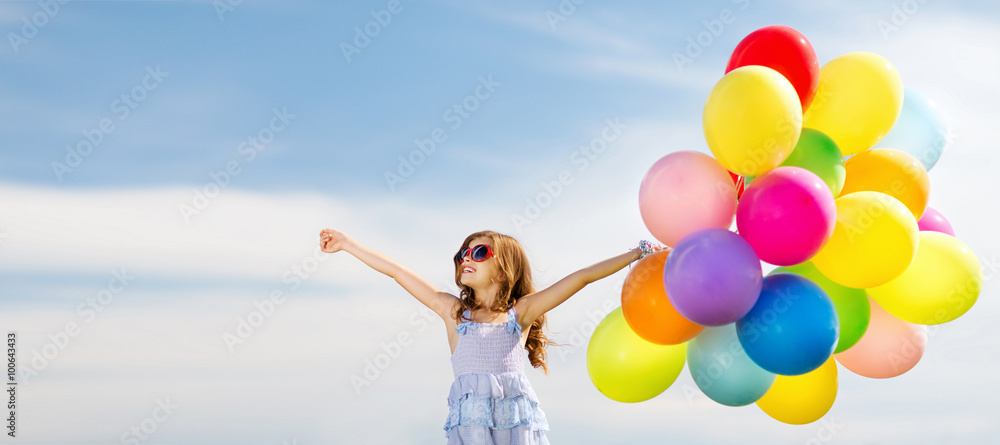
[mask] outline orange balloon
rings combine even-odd
[[[892,196],[904,204],[918,221],[927,207],[930,189],[930,183],[927,171],[918,159],[903,151],[889,148],[877,148],[860,152],[845,162],[846,178],[840,196],[859,191],[876,191]]]
[[[921,325],[912,324],[897,318],[886,311],[870,297],[871,317],[868,329],[861,339],[854,346],[834,356],[844,367],[861,376],[872,378],[889,378],[898,376],[912,369],[920,360],[924,352],[927,340],[926,328]]]
[[[675,345],[683,343],[698,335],[705,327],[688,320],[679,314],[668,299],[663,280],[663,270],[669,251],[656,251],[633,265],[623,284],[622,293],[622,309],[626,322],[635,334],[647,341],[661,345]]]

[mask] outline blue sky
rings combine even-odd
[[[6,46],[4,97],[6,103],[4,177],[31,183],[73,187],[199,183],[266,119],[273,107],[285,107],[296,116],[295,125],[262,154],[263,161],[238,185],[253,190],[316,190],[347,187],[367,194],[387,191],[382,173],[434,128],[444,125],[441,114],[473,91],[479,76],[491,75],[503,86],[458,129],[450,129],[442,154],[413,177],[432,194],[448,190],[447,173],[461,167],[464,148],[504,155],[509,161],[502,175],[521,174],[525,164],[542,163],[562,156],[578,143],[580,130],[610,114],[678,120],[697,118],[705,93],[686,86],[712,84],[706,73],[719,73],[728,55],[722,48],[764,23],[788,23],[821,35],[875,30],[872,22],[851,20],[860,13],[874,14],[892,9],[876,4],[823,13],[824,20],[811,22],[817,9],[803,10],[791,3],[774,6],[752,2],[708,2],[678,10],[668,4],[643,3],[612,8],[598,3],[583,3],[563,21],[552,23],[546,12],[559,12],[558,5],[513,4],[504,8],[459,2],[401,2],[402,9],[373,39],[347,62],[340,44],[352,44],[357,31],[373,19],[371,10],[385,10],[384,3],[356,2],[349,6],[322,2],[281,3],[246,1],[230,10],[217,11],[211,2],[69,2],[27,43]],[[140,83],[148,67],[158,67],[169,74],[105,140],[84,167],[60,183],[48,164],[103,118],[121,116],[111,109],[114,101]],[[737,17],[687,69],[671,71],[673,53],[684,52],[688,37],[696,37],[725,7]],[[6,27],[24,33],[18,13],[30,15],[41,8],[27,2],[10,2]],[[658,79],[637,79],[616,74],[638,64],[661,71]],[[944,8],[933,3],[920,7],[929,14]],[[547,108],[546,120],[525,110]],[[821,60],[837,56],[818,47]]]
[[[549,314],[550,337],[571,347],[550,351],[550,375],[528,370],[550,421],[552,443],[944,443],[993,443],[997,434],[994,371],[1000,364],[1000,345],[995,336],[1000,245],[993,228],[1000,206],[992,192],[1000,98],[1000,7],[991,2],[820,1],[586,2],[478,2],[401,0],[398,13],[381,13],[391,2],[244,2],[221,11],[213,1],[134,1],[0,2],[0,329],[17,332],[23,367],[76,322],[78,334],[21,387],[19,437],[10,443],[113,443],[168,398],[179,407],[142,443],[441,443],[451,371],[442,323],[420,324],[423,307],[394,283],[346,254],[317,254],[318,230],[335,227],[408,266],[444,290],[454,290],[449,257],[468,233],[488,228],[514,235],[526,246],[539,287],[651,238],[638,213],[637,194],[643,174],[658,158],[677,149],[708,152],[701,129],[702,107],[735,45],[749,32],[772,23],[792,26],[811,40],[821,64],[850,51],[872,51],[893,61],[905,84],[939,103],[955,138],[931,173],[931,206],[943,212],[984,265],[984,291],[969,314],[934,331],[922,362],[904,376],[884,381],[864,380],[841,367],[839,399],[823,422],[797,427],[778,424],[754,406],[733,409],[685,393],[694,385],[687,371],[661,396],[639,404],[619,404],[599,395],[586,374],[587,323],[618,304],[625,270],[591,285]],[[349,380],[404,331],[414,340],[364,392],[355,392]],[[250,337],[232,349],[224,341],[277,291],[284,298]],[[52,163],[68,164],[67,147],[94,147],[59,176]],[[348,58],[343,51],[366,26],[378,33]],[[587,150],[611,128],[622,130],[600,154]],[[431,154],[422,154],[414,140],[440,138]],[[551,201],[533,217],[528,205],[544,194]],[[135,277],[124,288],[110,283],[123,270]],[[89,301],[102,309],[90,320],[78,308]],[[566,171],[573,182],[553,190],[553,182]],[[712,36],[688,53],[699,34]],[[411,173],[399,158],[418,160]],[[690,56],[691,63],[677,66],[676,55]],[[728,8],[734,20],[716,23]]]

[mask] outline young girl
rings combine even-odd
[[[413,272],[388,257],[357,242],[343,233],[332,229],[320,231],[320,245],[323,252],[347,251],[372,268],[395,279],[402,287],[444,320],[452,353],[451,360],[455,378],[448,397],[449,413],[444,429],[450,444],[549,444],[545,434],[549,429],[539,401],[523,371],[523,349],[527,349],[531,365],[547,373],[545,346],[550,343],[542,331],[546,319],[545,314],[590,283],[608,276],[650,253],[664,247],[643,242],[636,248],[573,273],[545,289],[536,292],[532,282],[531,271],[521,244],[512,237],[491,231],[476,232],[468,236],[454,256],[455,280],[460,290],[460,297],[441,291]]]

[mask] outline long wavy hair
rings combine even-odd
[[[522,245],[512,237],[492,231],[480,231],[470,235],[464,240],[462,247],[467,246],[475,238],[485,237],[492,240],[492,250],[498,263],[499,272],[506,278],[499,283],[501,287],[493,306],[488,309],[493,312],[505,312],[521,297],[535,292],[530,267]],[[546,346],[559,344],[550,341],[543,332],[547,316],[543,314],[532,322],[524,348],[528,350],[530,364],[535,368],[541,367],[547,376],[546,353]],[[476,297],[474,289],[461,283],[461,262],[455,262],[455,282],[461,290],[460,303],[455,310],[452,318],[460,320],[465,309],[474,311],[482,307],[482,302]]]

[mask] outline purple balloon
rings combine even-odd
[[[744,317],[754,307],[762,288],[763,276],[759,257],[749,243],[739,235],[722,228],[708,228],[691,233],[680,240],[667,257],[664,269],[664,284],[669,300],[680,314],[692,322],[706,326],[720,326],[732,323]]]

